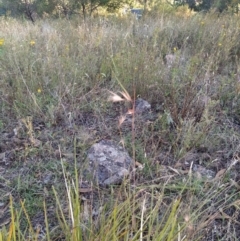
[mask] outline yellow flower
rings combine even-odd
[[[39,95],[42,91],[39,87],[37,91],[39,93]]]
[[[205,24],[204,21],[201,21],[201,25],[204,25]]]
[[[0,45],[1,47],[4,43],[4,39],[2,37],[0,40]]]
[[[177,51],[177,47],[175,47],[173,49],[175,53]]]
[[[31,46],[34,46],[35,45],[35,41],[33,40],[31,40],[30,43]]]
[[[223,45],[220,43],[218,43],[218,46],[221,47]]]

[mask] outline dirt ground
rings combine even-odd
[[[92,144],[102,139],[109,139],[119,141],[123,140],[127,150],[132,154],[132,125],[119,129],[118,127],[119,113],[126,111],[127,106],[118,104],[110,104],[103,114],[93,110],[71,112],[71,118],[63,113],[56,115],[54,124],[38,117],[28,117],[17,120],[10,120],[7,126],[2,131],[0,137],[0,206],[1,210],[0,217],[0,227],[8,225],[10,221],[10,215],[8,207],[10,194],[13,199],[14,207],[20,209],[20,200],[25,200],[25,205],[31,219],[32,224],[35,229],[45,227],[44,214],[42,209],[43,201],[46,200],[50,227],[58,227],[54,207],[55,203],[52,187],[53,185],[62,201],[66,196],[61,163],[64,163],[64,167],[69,178],[74,177],[75,157],[80,177],[80,183],[83,189],[82,197],[90,202],[97,216],[99,203],[91,200],[100,200],[98,190],[95,186],[90,193],[85,189],[81,173],[86,163],[86,152]],[[165,135],[160,136],[157,124],[159,120],[158,116],[164,113],[153,105],[151,111],[152,117],[150,121],[136,121],[134,136],[136,144],[136,160],[145,164],[144,172],[136,172],[134,183],[140,186],[147,183],[160,185],[164,180],[164,176],[171,179],[172,184],[187,177],[193,171],[194,179],[198,180],[203,189],[209,191],[208,198],[214,190],[211,188],[218,183],[219,195],[214,195],[207,215],[202,223],[204,232],[204,240],[221,240],[225,237],[229,238],[224,240],[235,240],[230,237],[231,233],[236,237],[240,236],[239,195],[240,181],[239,144],[239,135],[240,131],[239,124],[232,118],[227,119],[219,114],[219,119],[216,120],[219,136],[222,130],[231,133],[228,138],[220,140],[217,146],[202,146],[191,148],[179,158],[174,155],[173,146],[169,146],[169,141]],[[109,190],[101,190],[101,200],[109,198]],[[169,125],[169,130],[174,133],[175,127]],[[22,226],[26,225],[26,221],[23,216]],[[55,235],[61,235],[61,231],[57,230]],[[205,187],[209,184],[209,189]],[[171,193],[175,191],[171,188]],[[63,200],[62,205],[66,205]]]

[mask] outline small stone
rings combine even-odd
[[[43,182],[45,185],[49,185],[51,183],[53,175],[51,174],[53,173],[48,173],[44,175],[43,178]]]
[[[85,170],[85,174],[90,175],[97,184],[101,186],[105,186],[121,184],[124,178],[129,175],[130,169],[135,165],[132,159],[129,155],[123,148],[112,141],[107,140],[103,140],[98,143],[94,144],[89,150],[87,156],[89,162],[89,166],[87,170]]]
[[[135,109],[136,113],[140,114],[141,113],[148,111],[151,109],[151,105],[146,101],[141,98],[138,98],[135,102]]]
[[[210,180],[214,178],[216,174],[215,172],[200,165],[195,164],[194,166],[193,164],[193,171],[195,174],[197,178],[201,179],[205,178],[204,179]]]
[[[135,131],[139,132],[138,131],[143,129],[147,122],[148,121],[152,121],[154,118],[151,112],[151,106],[148,102],[141,98],[139,98],[135,100],[135,113],[133,114],[126,115],[126,117],[120,127],[122,132],[127,133],[131,133],[133,130],[133,119],[134,121]],[[133,118],[134,116],[134,120]]]

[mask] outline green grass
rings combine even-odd
[[[239,92],[240,22],[238,16],[207,14],[197,14],[187,17],[167,11],[160,16],[146,16],[142,21],[136,21],[130,17],[119,19],[112,18],[103,24],[99,19],[90,19],[85,22],[78,18],[70,20],[40,20],[34,24],[11,19],[0,19],[0,50],[0,165],[1,177],[0,204],[10,201],[11,213],[11,222],[3,226],[0,232],[0,240],[102,240],[160,240],[236,240],[239,235],[239,128],[240,119]],[[86,165],[86,152],[93,143],[105,138],[123,142],[134,160],[143,164],[143,170],[139,169],[120,186],[100,188],[91,183],[92,192],[81,189],[84,166]],[[129,93],[132,99],[139,95],[152,105],[153,120],[144,123],[134,131],[130,128],[119,131],[117,119],[132,105],[128,103],[112,103],[108,101],[109,91]],[[166,57],[172,53],[176,59],[172,64],[166,63]],[[215,173],[212,179],[207,179],[204,173],[210,170]],[[45,228],[45,237],[40,236],[40,226]],[[202,172],[194,168],[196,164],[200,165]]]

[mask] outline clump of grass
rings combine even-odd
[[[63,207],[55,190],[56,207],[59,225],[57,234],[70,240],[110,240],[147,240],[180,240],[185,239],[190,240],[194,239],[203,240],[205,234],[204,231],[214,218],[228,218],[227,213],[229,209],[236,207],[236,213],[238,208],[237,194],[233,192],[234,186],[219,186],[216,182],[207,187],[197,183],[189,171],[189,177],[185,182],[178,180],[178,186],[175,179],[164,183],[164,185],[157,184],[140,185],[134,192],[125,185],[115,190],[115,198],[111,205],[106,202],[101,209],[96,220],[89,216],[93,207],[85,201],[81,205],[80,200],[78,184],[78,175],[76,169],[76,180],[67,180],[65,173],[65,187],[68,198],[67,205],[68,213]],[[33,240],[39,240],[40,236],[40,230],[34,231],[23,201],[20,211],[15,210],[11,200],[11,212],[12,220],[8,232],[2,229],[1,234],[2,240],[26,240],[26,234]],[[51,240],[55,237],[48,227],[48,219],[45,201],[44,205],[46,232],[46,239]],[[28,225],[24,232],[20,228],[22,216],[27,217]],[[182,202],[184,198],[189,198],[189,203]],[[224,197],[225,193],[229,193],[228,199]]]

